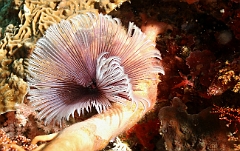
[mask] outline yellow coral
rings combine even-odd
[[[236,74],[235,70],[237,71],[238,68],[236,64],[232,63],[234,64],[230,64],[227,60],[225,64],[227,66],[223,68],[224,69],[219,70],[220,77],[219,75],[218,80],[220,80],[223,85],[226,85],[230,83],[231,81],[236,82],[236,83],[233,88],[232,91],[236,93],[237,92],[239,92],[240,88],[240,75],[238,74]]]
[[[24,97],[27,92],[27,83],[23,80],[25,76],[24,62],[26,58],[28,58],[34,48],[36,42],[44,33],[47,28],[54,23],[60,22],[61,19],[68,19],[84,11],[91,11],[96,13],[101,12],[108,13],[120,5],[127,0],[69,0],[24,0],[26,1],[19,0],[15,0],[11,2],[9,9],[14,10],[19,14],[11,14],[19,17],[20,21],[20,26],[14,26],[13,24],[9,24],[6,28],[0,27],[0,30],[4,31],[3,39],[0,40],[0,108],[0,114],[1,114],[7,111],[15,110],[15,105],[18,103],[22,103]],[[6,22],[4,18],[0,15],[0,20],[4,20],[4,24]]]

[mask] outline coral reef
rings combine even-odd
[[[70,18],[78,13],[88,9],[88,11],[109,13],[113,9],[121,5],[124,1],[119,0],[115,1],[77,1],[79,2],[71,1],[40,1],[21,1],[23,0],[16,1],[12,0],[8,1],[0,1],[1,14],[0,19],[1,38],[0,45],[0,63],[1,61],[0,70],[1,74],[0,75],[0,97],[1,103],[0,112],[1,114],[9,111],[17,110],[17,113],[11,112],[3,115],[3,118],[8,119],[3,126],[9,136],[12,138],[18,134],[23,134],[31,139],[37,135],[52,132],[57,132],[64,127],[60,128],[51,126],[47,127],[42,122],[37,120],[35,112],[31,112],[32,108],[24,108],[24,110],[18,110],[18,107],[23,107],[18,104],[22,103],[27,92],[28,86],[25,81],[26,75],[25,64],[26,60],[32,52],[36,41],[42,36],[47,28],[53,23],[59,22],[62,19]],[[13,16],[13,18],[9,18],[9,16]],[[26,112],[30,112],[29,114],[25,114]]]
[[[237,22],[239,21],[239,11],[238,2],[234,1],[207,1],[206,0],[179,2],[178,0],[164,1],[158,1],[152,0],[148,2],[144,1],[132,1],[131,5],[126,4],[116,12],[110,13],[120,18],[122,13],[128,16],[130,20],[135,20],[137,25],[141,26],[147,25],[149,35],[153,35],[152,38],[157,43],[157,47],[160,51],[163,59],[162,64],[165,71],[165,75],[160,76],[161,81],[158,85],[158,95],[156,109],[160,109],[164,106],[168,106],[170,101],[177,95],[187,107],[187,113],[197,115],[201,113],[204,109],[208,108],[212,109],[214,104],[225,108],[229,107],[233,110],[237,110],[240,106],[239,101],[239,93],[234,93],[238,90],[239,60],[239,43]],[[143,142],[152,142],[155,144],[154,149],[160,148],[162,138],[155,135],[150,138],[144,137],[130,137],[129,145],[133,149],[140,149],[145,148]],[[144,126],[152,120],[155,115],[150,113],[145,120],[140,121],[136,126]],[[149,134],[140,130],[138,131],[132,131],[132,136],[138,132],[143,136],[145,136]],[[234,129],[228,128],[225,123],[221,127],[225,127],[227,132],[234,133]],[[221,134],[223,139],[228,141],[228,135]],[[221,119],[220,114],[215,115],[216,121]],[[126,12],[122,9],[125,7],[129,10],[134,10],[134,12],[130,11]],[[212,133],[217,135],[217,132],[212,131]],[[234,24],[230,21],[234,18]],[[209,111],[209,115],[214,113]],[[152,125],[147,126],[149,129]],[[239,131],[234,135],[238,135]],[[157,137],[159,141],[155,141]],[[233,149],[233,144],[230,148]],[[235,118],[237,121],[237,114]],[[124,135],[122,138],[125,139]],[[152,111],[156,112],[157,110]]]
[[[236,141],[236,144],[240,142],[238,142],[239,140],[239,136],[238,132],[240,127],[239,125],[240,121],[240,109],[238,108],[236,109],[228,107],[221,107],[214,105],[214,109],[213,107],[212,112],[213,113],[219,114],[219,119],[225,121],[226,121],[226,125],[227,127],[231,127],[235,130],[233,132],[229,133],[228,138],[229,136],[228,140],[232,141]]]
[[[116,136],[115,142],[113,144],[114,147],[110,150],[108,151],[131,151],[131,150],[127,144],[123,142],[117,137]]]
[[[233,150],[233,142],[228,141],[227,136],[226,138],[226,133],[231,133],[227,129],[225,125],[219,121],[218,116],[211,114],[211,108],[206,108],[208,109],[203,110],[198,114],[188,114],[186,110],[187,109],[186,105],[182,103],[180,99],[175,97],[172,101],[172,104],[173,105],[161,108],[159,112],[159,119],[161,124],[160,127],[160,133],[163,137],[165,141],[166,149],[169,150],[190,150],[195,151],[202,150],[217,151],[215,150],[224,151]]]
[[[50,1],[36,0],[32,1],[14,0],[0,0],[0,6],[1,10],[0,21],[1,40],[0,44],[1,76],[1,83],[3,90],[0,96],[4,99],[14,92],[18,92],[18,80],[23,78],[23,86],[27,86],[25,82],[25,73],[21,72],[27,59],[31,54],[34,48],[34,45],[38,38],[42,37],[46,29],[53,23],[58,22],[62,19],[69,19],[82,12],[90,11],[108,13],[114,17],[120,18],[122,22],[123,26],[127,27],[129,21],[133,22],[148,34],[152,40],[156,42],[156,46],[160,51],[164,60],[160,63],[164,66],[165,76],[160,75],[161,82],[158,84],[158,88],[156,104],[139,123],[137,123],[126,133],[119,136],[120,139],[127,143],[132,150],[149,150],[148,145],[152,150],[162,151],[167,149],[212,150],[226,149],[233,150],[239,150],[239,117],[238,113],[240,105],[239,98],[239,65],[240,35],[239,0],[147,0],[131,0],[131,3],[121,3],[121,1],[114,1],[114,11],[110,5],[106,5],[105,1],[84,1],[81,4],[76,1],[54,0]],[[17,133],[31,139],[36,136],[33,142],[52,140],[52,143],[58,140],[53,138],[60,133],[58,133],[61,128],[52,129],[48,126],[42,125],[42,121],[37,120],[33,111],[26,119],[17,110],[17,114],[13,112],[3,114],[0,118],[1,125],[11,137]],[[17,125],[13,124],[18,118],[27,120],[26,126],[39,127],[28,131],[12,131],[11,128],[17,128]],[[64,125],[68,126],[83,119],[79,117]],[[22,103],[24,93],[20,92],[18,99]],[[174,104],[173,97],[177,97],[182,100]],[[163,135],[158,134],[158,124],[162,124],[160,128]],[[88,134],[87,129],[82,129],[84,134]],[[13,86],[8,83],[11,76]],[[160,109],[160,122],[157,118]],[[52,135],[45,135],[43,134],[55,133]],[[28,100],[23,100],[26,105]],[[18,115],[16,120],[13,115]],[[109,145],[108,149],[115,146]],[[85,11],[79,8],[85,7]],[[62,136],[66,136],[66,130]],[[7,94],[5,90],[10,90]],[[12,95],[14,98],[18,95]],[[12,121],[7,119],[11,117]],[[120,8],[116,7],[121,4]],[[215,130],[212,126],[216,126]],[[209,117],[209,122],[206,117]]]
[[[220,95],[229,89],[233,89],[231,90],[236,93],[239,92],[240,86],[240,75],[239,70],[240,72],[240,66],[239,62],[240,58],[236,58],[230,63],[227,61],[226,61],[224,66],[220,69],[216,75],[217,75],[213,80],[212,84],[209,86],[208,91],[210,95]]]
[[[138,142],[142,144],[143,146],[149,150],[153,150],[155,146],[155,144],[150,140],[153,140],[156,135],[159,135],[159,128],[160,124],[158,119],[153,119],[155,120],[147,120],[146,122],[142,122],[135,125],[126,132],[126,138],[129,139],[134,136],[137,138]]]
[[[37,145],[31,144],[31,140],[26,138],[25,136],[20,135],[16,135],[14,138],[10,139],[8,135],[7,137],[6,131],[5,133],[1,128],[0,131],[0,150],[6,151],[4,150],[11,151],[15,150],[20,151],[24,151],[22,150],[30,151],[35,149],[36,147],[37,149]],[[20,147],[21,146],[23,147]]]
[[[0,77],[0,81],[1,85],[0,89],[1,99],[1,108],[0,113],[6,113],[4,112],[15,110],[15,104],[22,103],[23,99],[27,92],[27,83],[24,81],[26,72],[23,67],[25,61],[29,56],[32,52],[36,41],[42,36],[47,28],[54,23],[58,22],[62,19],[67,19],[85,11],[83,10],[91,11],[96,13],[101,12],[107,13],[119,6],[124,2],[124,0],[108,1],[96,1],[92,0],[86,1],[69,1],[53,0],[49,1],[39,0],[30,0],[22,1],[24,0],[14,1],[15,0],[7,1],[4,0],[1,4],[1,12],[2,14],[0,19],[1,25],[0,24],[2,38],[0,42],[0,63],[1,61],[0,70],[1,74]],[[9,20],[8,16],[15,16]],[[2,19],[5,22],[1,22]]]

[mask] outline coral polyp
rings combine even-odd
[[[163,69],[158,65],[158,61],[161,59],[159,51],[155,48],[155,44],[144,35],[139,28],[130,22],[127,32],[121,24],[120,20],[107,15],[88,13],[78,15],[69,20],[63,20],[59,23],[53,25],[48,28],[44,36],[37,42],[36,47],[28,63],[29,74],[28,78],[30,89],[28,98],[39,112],[40,119],[45,119],[45,123],[56,122],[61,122],[62,119],[69,119],[70,115],[74,116],[75,111],[80,115],[87,111],[89,113],[93,107],[99,114],[111,107],[111,103],[115,102],[124,104],[127,101],[132,101],[137,104],[140,102],[146,106],[151,102],[144,98],[140,98],[135,95],[133,91],[142,91],[137,88],[139,80],[149,79],[156,80],[156,73],[163,73]]]

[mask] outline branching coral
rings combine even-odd
[[[123,142],[117,137],[116,136],[115,142],[113,143],[114,147],[110,150],[115,151],[133,151],[129,148],[128,144],[127,144]]]
[[[238,108],[236,109],[228,107],[220,107],[216,105],[215,104],[212,112],[213,113],[215,113],[219,114],[219,119],[222,120],[226,121],[227,122],[226,125],[228,127],[232,126],[233,128],[234,126],[234,132],[231,133],[231,135],[229,135],[229,140],[231,140],[238,141],[239,137],[238,130],[239,132],[240,122],[240,109]]]

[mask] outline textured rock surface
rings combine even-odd
[[[225,134],[230,134],[229,129],[225,125],[225,123],[219,120],[217,115],[211,114],[211,108],[206,108],[208,109],[203,110],[198,114],[188,114],[186,110],[187,108],[186,106],[179,98],[175,97],[172,101],[172,105],[161,108],[159,114],[159,119],[161,124],[159,132],[163,136],[165,143],[166,150],[184,150],[189,151],[187,150],[196,151],[202,150],[217,151],[215,150],[222,151],[226,151],[233,150],[233,142],[229,141]]]

